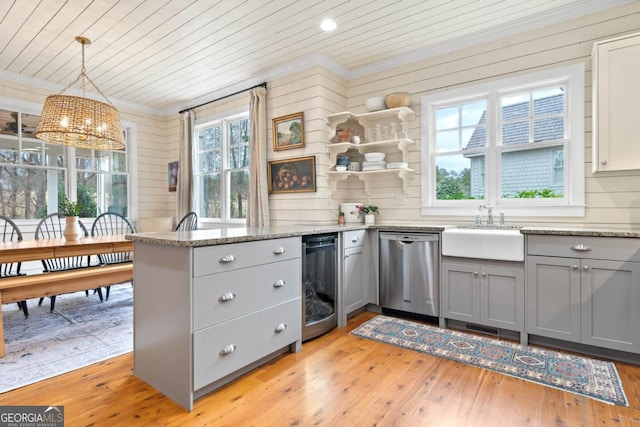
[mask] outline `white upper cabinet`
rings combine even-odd
[[[592,51],[593,69],[593,168],[593,172],[640,169],[640,110],[638,106],[640,99],[640,33],[595,43]]]

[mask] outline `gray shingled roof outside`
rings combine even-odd
[[[562,139],[564,136],[564,122],[562,117],[551,117],[534,121],[534,141],[544,141],[556,139]],[[528,122],[514,122],[505,125],[503,131],[503,144],[508,145],[528,142],[529,135]],[[564,94],[560,94],[534,100],[534,112],[535,116],[558,113],[564,110]],[[529,101],[505,106],[502,110],[502,119],[506,121],[509,120],[515,120],[528,117],[529,111]],[[486,143],[486,127],[476,127],[467,145],[463,150],[468,150],[474,148],[484,147]],[[486,111],[484,111],[478,123],[484,123],[486,120]]]

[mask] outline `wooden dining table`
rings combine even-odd
[[[133,280],[133,272],[132,263],[125,263],[106,266],[95,266],[58,272],[29,274],[21,276],[0,278],[0,357],[5,356],[4,341],[4,327],[2,317],[2,304],[25,300],[31,298],[55,295],[89,289]],[[0,242],[0,264],[34,261],[61,257],[84,256],[133,251],[134,243],[123,235],[107,235],[103,236],[88,237],[75,241],[69,241],[62,238],[56,239],[44,239],[8,242]]]

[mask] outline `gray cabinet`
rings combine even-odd
[[[585,237],[528,236],[527,249],[527,333],[628,352],[640,353],[640,271],[640,241],[632,239]]]
[[[521,263],[493,263],[489,261],[454,261],[444,260],[442,264],[441,288],[442,294],[442,317],[462,321],[493,327],[524,332],[524,270]]]
[[[342,279],[345,311],[347,315],[364,306],[369,302],[369,285],[370,281],[368,257],[367,230],[355,230],[343,233],[343,277]]]
[[[193,400],[217,388],[253,368],[287,350],[300,350],[302,322],[301,281],[301,243],[299,237],[199,247],[179,247],[136,242],[134,271],[134,374],[189,410],[193,408]]]

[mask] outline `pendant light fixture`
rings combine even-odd
[[[120,123],[118,111],[108,99],[86,74],[85,61],[85,45],[90,44],[90,40],[84,37],[79,36],[75,38],[82,46],[82,68],[78,77],[58,94],[48,96],[45,101],[39,123],[35,133],[38,138],[48,142],[70,146],[103,150],[117,150],[125,148],[124,135]],[[107,102],[102,102],[85,97],[86,82],[90,83],[95,89]],[[80,80],[82,80],[82,97],[66,95],[63,93]]]

